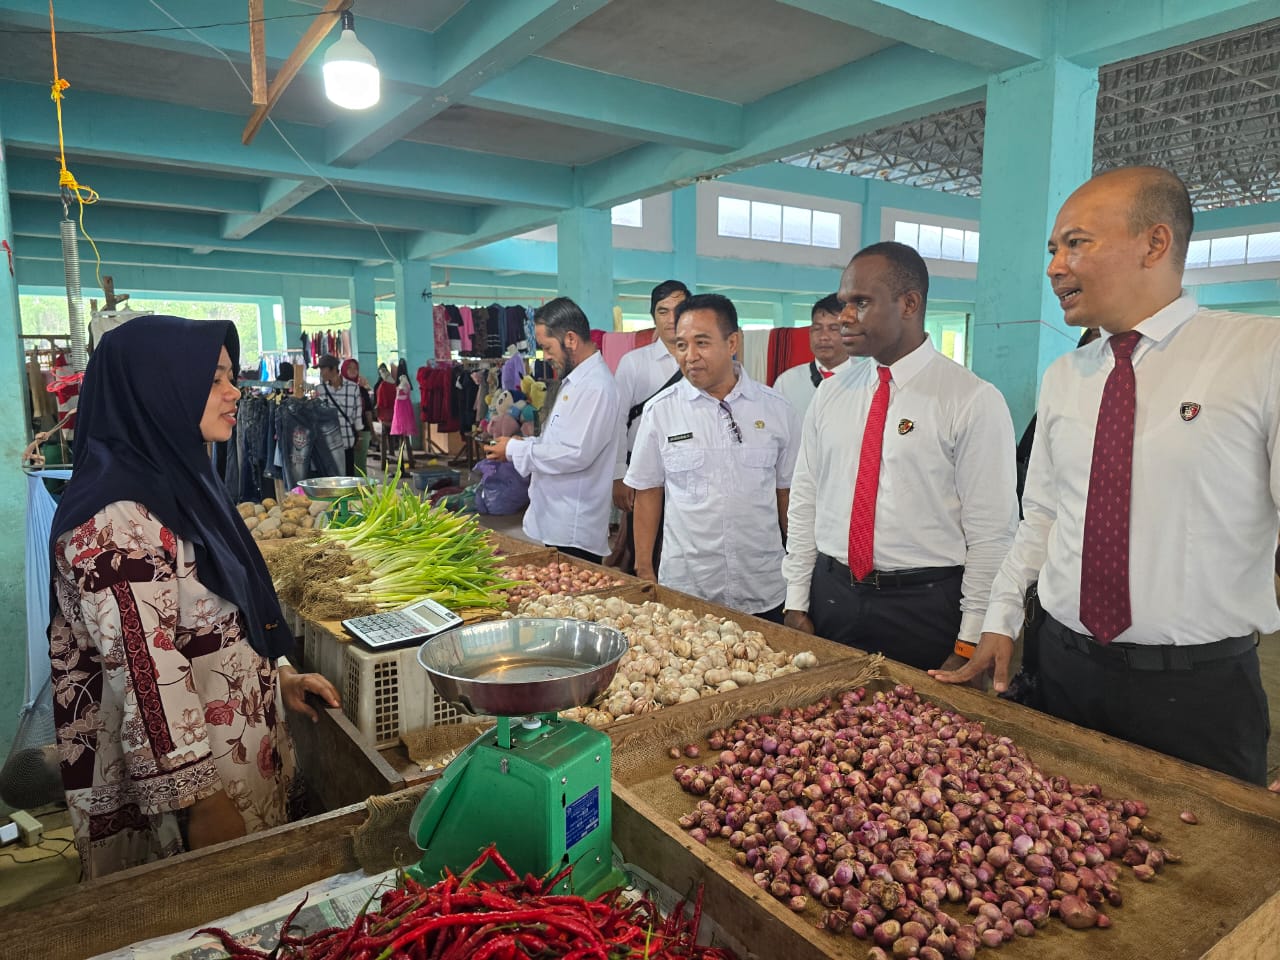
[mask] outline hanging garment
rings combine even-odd
[[[757,383],[765,382],[769,372],[769,342],[772,331],[764,330],[745,330],[743,334],[743,342],[741,362],[749,377]]]

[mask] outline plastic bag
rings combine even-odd
[[[518,514],[529,506],[529,479],[522,477],[510,462],[481,461],[474,469],[481,477],[475,500],[477,512],[496,516]]]

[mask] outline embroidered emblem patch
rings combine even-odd
[[[673,435],[667,437],[667,441],[673,443],[694,438],[691,432],[681,434]]]
[[[1189,422],[1195,419],[1198,415],[1201,409],[1201,404],[1197,402],[1182,402],[1180,409],[1180,416],[1184,421]]]
[[[765,422],[762,420],[757,420],[754,424],[755,428],[762,431],[765,427]]]
[[[905,435],[911,432],[914,428],[914,422],[909,419],[904,418],[899,421],[897,429],[900,435]]]

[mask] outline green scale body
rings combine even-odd
[[[578,723],[560,720],[552,713],[525,720],[499,717],[496,726],[464,749],[425,794],[412,819],[411,834],[425,856],[408,872],[423,883],[436,883],[446,867],[456,873],[470,864],[487,844],[495,843],[498,850],[521,875],[547,876],[573,863],[573,873],[555,890],[591,897],[624,883],[626,878],[613,867],[611,824],[611,742],[605,734]],[[487,865],[480,874],[484,879],[498,879],[497,869]]]

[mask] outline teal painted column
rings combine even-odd
[[[782,294],[780,298],[780,311],[775,322],[775,326],[790,327],[801,325],[800,316],[801,304],[809,299],[798,294]]]
[[[1010,408],[1016,431],[1020,432],[1034,412],[1039,381],[1050,362],[1074,347],[1079,332],[1067,328],[1046,276],[1046,243],[1059,207],[1069,194],[1091,175],[1098,82],[1096,71],[1057,58],[1022,67],[991,77],[987,90],[980,229],[981,241],[972,347],[973,370],[1002,390]]]
[[[275,317],[276,300],[272,299],[258,299],[257,304],[259,321],[258,326],[260,348],[262,352],[272,352],[280,349],[279,338],[279,332]]]
[[[351,280],[352,348],[363,375],[370,376],[370,371],[376,371],[377,365],[376,321],[375,310],[374,269],[366,267],[356,267]]]
[[[697,293],[697,238],[696,186],[692,185],[672,191],[673,262],[675,279],[682,280],[692,292]]]
[[[25,361],[20,340],[21,326],[16,276],[9,270],[9,259],[0,250],[0,398],[9,414],[0,418],[0,457],[6,468],[0,471],[0,496],[11,508],[0,513],[0,569],[25,571],[26,515],[26,476],[16,468],[23,449],[28,441]],[[11,575],[0,578],[0,659],[7,667],[0,671],[0,757],[6,757],[16,732],[18,716],[24,702],[27,654],[25,578]],[[10,210],[4,142],[0,135],[0,239],[15,249]]]
[[[880,198],[877,181],[868,181],[866,185],[866,197],[861,207],[861,222],[860,226],[861,240],[859,250],[885,239],[892,240],[892,235],[881,238],[881,224],[884,204]],[[849,251],[849,259],[858,251]]]
[[[593,328],[609,331],[613,330],[613,258],[611,214],[609,210],[575,207],[560,214],[557,220],[557,251],[558,293],[574,300],[583,310]]]
[[[434,341],[432,312],[433,302],[431,290],[431,263],[421,260],[396,262],[394,266],[396,306],[397,342],[400,356],[405,358],[411,374],[428,360],[434,358]]]
[[[283,322],[284,340],[283,347],[287,349],[299,349],[302,330],[301,303],[301,282],[298,277],[284,276],[281,283],[283,307]]]

